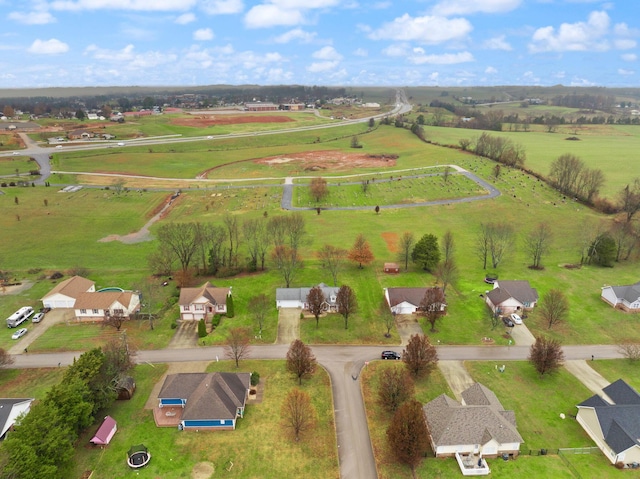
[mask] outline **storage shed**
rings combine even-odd
[[[94,436],[90,441],[93,445],[107,445],[115,434],[117,430],[117,425],[115,420],[111,416],[106,416],[103,422]]]

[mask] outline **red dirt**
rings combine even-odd
[[[381,235],[384,241],[386,242],[388,250],[392,253],[398,253],[398,234],[391,232],[383,232]]]
[[[345,153],[340,151],[328,150],[330,151],[315,151],[296,153],[284,156],[270,157],[256,160],[256,163],[272,166],[276,166],[286,164],[294,164],[303,170],[308,171],[329,170],[334,171],[343,170],[347,170],[355,168],[380,168],[384,167],[395,166],[396,162],[395,158],[380,156],[374,156],[366,154]]]
[[[250,123],[278,123],[293,122],[294,120],[286,116],[252,115],[220,115],[216,117],[215,115],[209,115],[193,118],[179,118],[172,121],[171,123],[182,126],[203,128],[212,126],[221,125],[243,124]]]

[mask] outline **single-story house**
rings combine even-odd
[[[93,437],[90,442],[95,445],[108,445],[111,440],[115,434],[117,430],[117,424],[115,420],[110,416],[106,416],[104,420],[99,428]]]
[[[578,411],[576,419],[583,428],[612,464],[620,462],[625,464],[640,463],[640,394],[623,380],[620,379],[602,389],[604,396],[595,395],[577,405]]]
[[[95,283],[88,279],[78,276],[74,276],[58,284],[42,298],[43,306],[54,309],[59,308],[73,308],[79,294],[87,292],[95,292]]]
[[[294,308],[306,310],[309,306],[307,302],[307,297],[312,287],[304,287],[302,288],[276,288],[276,305],[278,309],[283,308]],[[323,311],[337,311],[337,303],[336,303],[339,287],[330,287],[323,283],[316,285],[320,287],[326,300],[323,306]]]
[[[384,293],[386,301],[389,306],[392,313],[397,314],[410,314],[417,313],[427,290],[427,288],[385,288]],[[446,304],[442,304],[440,310],[443,311],[446,309]]]
[[[0,441],[6,437],[6,433],[11,430],[17,419],[20,415],[29,413],[31,403],[34,401],[34,398],[0,398]]]
[[[399,267],[397,263],[390,262],[386,262],[385,264],[384,262],[384,272],[387,273],[391,274],[395,274],[399,273]]]
[[[274,103],[266,102],[251,102],[249,103],[245,103],[245,110],[250,111],[275,111],[279,110],[279,105]]]
[[[94,133],[88,130],[84,129],[78,129],[76,130],[70,131],[67,135],[67,136],[70,140],[83,139],[88,139],[94,136]]]
[[[77,297],[74,307],[76,319],[83,321],[98,321],[103,320],[105,316],[114,315],[120,315],[129,318],[138,311],[140,310],[140,298],[139,294],[129,291],[101,291],[97,292],[90,292],[80,293]]]
[[[496,280],[493,285],[494,289],[488,292],[485,296],[485,301],[494,313],[503,314],[503,315],[526,310],[532,310],[535,306],[539,298],[537,290],[531,287],[528,281],[524,280]]]
[[[178,416],[177,421],[179,429],[214,429],[231,430],[235,429],[237,417],[243,417],[250,386],[250,373],[239,373],[218,372],[214,373],[183,373],[167,375],[159,394],[159,409],[167,408],[178,409]]]
[[[626,286],[606,286],[602,288],[601,295],[601,299],[603,300],[615,308],[628,312],[640,312],[640,281],[634,284]]]
[[[227,310],[227,299],[232,293],[231,288],[214,287],[210,282],[206,282],[204,285],[198,288],[182,288],[180,292],[179,304],[181,319],[186,320],[193,320],[208,319],[217,314],[226,314]]]
[[[427,424],[431,446],[437,457],[454,457],[456,453],[479,455],[483,457],[496,457],[503,454],[518,456],[520,444],[524,442],[517,429],[514,411],[505,410],[493,392],[480,383],[475,383],[462,393],[462,402],[460,403],[443,394],[423,406],[423,410]]]

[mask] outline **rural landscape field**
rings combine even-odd
[[[611,111],[552,106],[551,97],[571,92],[536,90],[546,102],[475,105],[471,111],[459,97],[489,97],[489,92],[451,89],[444,97],[438,89],[362,89],[367,101],[381,103],[374,109],[353,102],[302,111],[242,112],[240,109],[165,108],[163,114],[130,116],[122,123],[75,118],[31,120],[37,129],[0,132],[0,315],[7,317],[23,305],[39,311],[42,298],[60,282],[77,275],[94,280],[96,289],[116,287],[143,293],[139,316],[119,329],[97,322],[28,323],[29,332],[16,342],[12,329],[0,334],[0,348],[16,358],[15,366],[0,364],[0,397],[32,397],[41,402],[62,380],[68,361],[95,347],[123,340],[143,358],[143,352],[175,348],[177,334],[184,326],[178,301],[180,290],[209,283],[232,290],[234,312],[198,336],[194,328],[188,347],[208,355],[201,371],[258,372],[260,401],[249,404],[235,431],[181,431],[155,427],[152,412],[160,384],[168,372],[193,372],[179,362],[139,361],[131,372],[138,390],[131,401],[114,401],[79,433],[72,456],[64,468],[45,477],[341,477],[340,425],[337,425],[332,367],[322,363],[299,387],[311,397],[316,412],[313,430],[294,440],[281,422],[287,392],[299,385],[288,372],[284,355],[262,359],[261,349],[280,344],[281,310],[276,307],[276,289],[346,284],[356,294],[357,308],[348,316],[330,311],[318,319],[308,311],[295,313],[299,339],[334,366],[334,353],[362,393],[378,478],[412,478],[412,468],[396,460],[385,433],[394,417],[376,401],[384,369],[403,367],[401,362],[375,361],[383,350],[403,350],[408,343],[399,322],[410,321],[443,351],[481,347],[483,356],[461,362],[468,375],[493,391],[507,410],[514,410],[523,442],[516,460],[489,459],[493,477],[614,477],[629,471],[619,471],[598,451],[584,455],[545,454],[530,451],[589,448],[595,445],[575,419],[576,406],[594,393],[567,369],[540,376],[526,359],[529,344],[520,343],[514,329],[522,328],[571,348],[609,383],[621,378],[636,389],[640,387],[636,360],[616,352],[610,360],[593,353],[606,345],[640,344],[636,315],[613,308],[600,298],[603,286],[638,284],[640,271],[640,126],[628,110],[637,111],[638,97],[616,95],[636,108],[613,108]],[[507,327],[487,310],[486,295],[495,280],[527,280],[542,299],[560,291],[569,307],[556,322],[536,308],[527,312],[524,326]],[[431,325],[423,315],[390,316],[384,288],[446,288],[446,313]],[[293,218],[302,225],[293,265],[278,256],[278,246],[268,235],[263,239],[262,257],[250,227],[267,232],[267,225]],[[599,171],[596,191],[559,189],[558,157],[576,158],[581,172]],[[188,258],[167,252],[167,230],[220,232],[219,242],[201,243]],[[408,233],[414,242],[434,234],[442,262],[447,257],[456,267],[423,266],[402,248]],[[415,399],[424,404],[445,393],[454,398],[446,374],[437,369],[415,383]],[[431,449],[415,470],[416,478],[461,476],[456,460],[435,458]],[[253,352],[236,364],[223,353],[235,331],[248,331]],[[88,442],[106,414],[118,419],[118,432],[107,447],[90,446]],[[124,462],[130,445],[143,441],[154,457],[144,469],[132,473]],[[482,248],[483,233],[489,224],[509,232],[498,258]],[[478,144],[499,138],[517,160],[479,155]],[[539,263],[533,265],[531,239],[544,227],[549,233]],[[342,251],[339,270],[328,268],[323,253],[329,246]],[[502,129],[471,127],[472,122],[497,116]],[[348,255],[360,239],[367,242],[370,256]],[[68,140],[69,131],[88,131],[103,138]],[[26,361],[45,356],[54,367],[31,368]],[[497,366],[508,360],[487,360],[495,349],[500,358],[519,350],[503,370]],[[355,348],[354,360],[321,348]],[[265,295],[269,305],[257,315],[255,297]],[[384,272],[385,263],[398,263],[398,275]],[[595,255],[598,244],[609,240],[613,247]],[[8,457],[0,444],[0,463]],[[51,168],[45,179],[41,162]]]

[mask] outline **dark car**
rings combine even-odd
[[[513,321],[508,317],[503,317],[502,320],[505,325],[505,326],[510,327],[514,327],[515,325]]]
[[[47,313],[51,311],[51,308],[49,307],[42,307],[44,308],[40,308],[39,312],[42,313],[46,314]]]
[[[386,360],[400,360],[402,356],[394,351],[383,351],[381,354],[381,359]]]
[[[497,277],[493,276],[486,276],[484,280],[485,283],[490,284],[494,284],[498,279]]]

